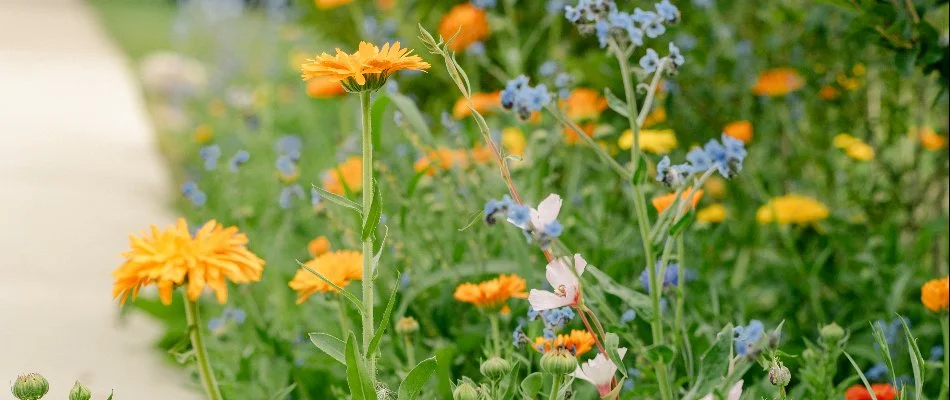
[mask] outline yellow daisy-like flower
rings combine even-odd
[[[201,144],[206,144],[210,142],[214,137],[214,133],[213,129],[210,125],[206,124],[201,124],[195,128],[194,135],[194,139],[196,143]]]
[[[578,357],[586,353],[592,349],[595,344],[594,338],[587,330],[572,330],[568,335],[559,335],[553,339],[549,339],[542,337],[536,337],[533,346],[538,352],[547,352],[559,348],[563,348],[568,350]]]
[[[697,221],[710,224],[723,222],[726,218],[728,214],[727,208],[721,204],[713,204],[699,210],[696,215]]]
[[[476,111],[484,116],[486,116],[501,108],[500,91],[488,93],[477,92],[471,94],[471,98],[472,104]],[[453,107],[453,116],[456,120],[460,120],[472,115],[471,110],[468,105],[468,101],[463,97],[457,100]]]
[[[445,40],[450,41],[446,44],[450,50],[458,52],[467,49],[471,44],[486,39],[490,34],[489,22],[486,13],[481,9],[467,2],[455,6],[444,15],[439,25],[439,33]]]
[[[826,219],[829,215],[829,210],[824,204],[810,197],[798,195],[787,195],[774,198],[757,210],[756,218],[759,223],[766,224],[770,223],[787,224],[807,224],[817,222]]]
[[[862,140],[846,133],[842,133],[834,136],[832,143],[836,148],[842,149],[845,153],[847,155],[853,159],[861,161],[868,161],[874,159],[876,154],[873,148]]]
[[[668,153],[677,147],[678,143],[675,133],[672,129],[663,129],[661,130],[641,130],[639,146],[642,151],[655,154],[664,154]],[[632,148],[633,142],[633,135],[631,130],[625,130],[616,143],[622,150],[628,150]]]
[[[729,136],[739,140],[745,143],[749,143],[752,139],[753,135],[753,127],[751,122],[747,120],[742,120],[727,124],[723,129],[723,133]]]
[[[315,0],[315,5],[320,9],[330,9],[335,8],[346,5],[352,3],[353,0]]]
[[[526,281],[522,278],[516,275],[505,275],[503,274],[493,279],[478,283],[463,283],[458,286],[454,293],[454,298],[459,301],[472,304],[483,309],[496,309],[502,307],[507,300],[511,298],[526,298]]]
[[[331,249],[331,244],[329,240],[326,236],[321,235],[317,237],[309,242],[307,248],[312,257],[317,257],[326,253]]]
[[[166,305],[171,304],[173,290],[179,286],[186,286],[186,294],[191,301],[196,301],[206,287],[212,288],[220,304],[226,302],[228,295],[227,281],[238,283],[248,283],[260,280],[265,262],[245,247],[249,239],[235,227],[225,227],[213,220],[206,222],[192,237],[185,220],[180,218],[177,223],[163,231],[153,225],[150,232],[139,236],[129,235],[131,249],[123,254],[125,261],[121,266],[112,272],[114,279],[113,297],[120,298],[120,303],[124,304],[130,295],[134,299],[141,287],[155,284],[158,288],[161,301]]]
[[[383,86],[390,75],[398,70],[424,70],[430,68],[430,64],[424,61],[418,55],[414,55],[410,49],[400,47],[400,42],[387,43],[381,48],[367,42],[360,42],[358,49],[355,53],[349,54],[337,48],[335,56],[324,52],[301,66],[303,80],[310,80],[316,78],[324,78],[341,83],[348,92],[357,92],[369,90],[376,90]]]
[[[652,198],[652,203],[657,212],[661,213],[668,208],[674,203],[676,196],[675,192]],[[691,203],[690,208],[695,208],[702,197],[704,192],[702,189],[697,189],[694,193],[691,186],[685,189],[681,194],[681,201],[686,201],[692,192],[692,197],[690,200]]]
[[[845,149],[856,142],[861,140],[849,134],[845,133],[841,133],[834,137],[832,142],[833,146],[839,149]]]
[[[325,253],[304,264],[312,270],[318,272],[335,285],[342,288],[349,284],[350,280],[362,280],[363,276],[362,269],[362,252],[344,250]],[[292,289],[298,292],[297,304],[301,304],[312,295],[319,292],[336,293],[337,289],[330,285],[318,276],[304,268],[300,268],[288,285]]]
[[[776,97],[777,96],[783,96],[801,89],[805,84],[805,80],[795,69],[789,68],[775,68],[763,72],[759,77],[752,90],[755,95]]]
[[[502,130],[501,137],[501,141],[504,147],[508,152],[510,154],[519,156],[523,156],[527,145],[527,141],[522,131],[516,127],[509,127]]]
[[[324,189],[332,193],[343,195],[345,194],[344,186],[354,193],[362,191],[362,176],[363,172],[362,165],[362,158],[358,156],[353,156],[348,159],[334,168],[324,173],[322,185]]]
[[[931,280],[925,283],[921,289],[921,302],[929,311],[937,312],[946,311],[950,306],[950,276],[944,278]]]

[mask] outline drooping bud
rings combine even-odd
[[[833,322],[830,324],[826,325],[820,329],[820,337],[824,340],[829,343],[836,343],[844,337],[845,333],[844,329],[835,323]]]
[[[577,362],[576,357],[567,350],[562,348],[558,348],[551,351],[545,352],[540,361],[540,366],[543,371],[556,376],[565,375],[574,372],[577,367]]]
[[[492,357],[482,363],[480,369],[482,375],[493,381],[496,381],[506,376],[511,371],[511,364],[506,360],[499,357]]]
[[[453,392],[453,400],[478,400],[479,397],[477,389],[468,381],[462,381],[456,388]]]
[[[409,335],[414,333],[419,330],[419,324],[413,317],[409,316],[408,317],[404,317],[398,320],[395,327],[396,333],[400,335]]]
[[[17,378],[12,388],[12,392],[15,397],[20,400],[38,400],[42,398],[47,394],[49,387],[48,381],[41,375],[36,373],[31,373],[26,375],[22,375]]]
[[[783,387],[787,386],[790,382],[791,376],[790,370],[786,367],[780,362],[773,362],[773,363],[769,370],[769,380],[774,386]]]
[[[90,400],[92,395],[90,390],[82,384],[77,380],[74,385],[69,394],[69,400]]]

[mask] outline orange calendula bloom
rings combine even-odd
[[[826,85],[821,88],[819,92],[819,97],[825,100],[834,100],[840,97],[840,90],[830,85]]]
[[[927,127],[917,130],[917,136],[921,144],[925,149],[933,151],[940,150],[947,147],[948,143],[947,138],[939,134],[929,127]]]
[[[362,176],[363,172],[362,163],[362,158],[358,156],[353,156],[329,171],[324,172],[323,183],[323,188],[329,192],[341,195],[345,195],[344,185],[351,192],[355,193],[361,191],[362,187]]]
[[[185,221],[181,217],[174,226],[170,226],[163,231],[153,225],[150,232],[139,236],[129,235],[131,249],[123,254],[125,261],[121,266],[112,272],[114,279],[113,296],[119,299],[123,305],[131,294],[133,300],[142,286],[157,285],[162,304],[171,304],[173,290],[179,286],[186,286],[186,296],[192,301],[196,301],[206,287],[212,288],[219,303],[226,303],[228,295],[227,280],[237,284],[260,281],[265,262],[245,247],[249,239],[235,227],[225,227],[213,220],[207,222],[192,236]]]
[[[484,116],[489,115],[501,107],[500,95],[500,91],[489,93],[471,93],[471,99],[472,105],[476,111]],[[472,115],[471,110],[466,99],[462,97],[455,102],[452,113],[455,120],[460,120]]]
[[[727,124],[723,129],[723,133],[729,136],[739,140],[745,143],[749,143],[752,139],[753,135],[753,127],[751,122],[747,120],[740,120],[742,121],[737,121]]]
[[[412,54],[411,50],[401,47],[399,42],[387,43],[381,48],[367,42],[360,42],[358,49],[355,53],[349,54],[337,48],[335,56],[324,52],[301,66],[302,77],[305,81],[317,78],[324,78],[341,83],[348,92],[357,92],[367,90],[375,90],[381,87],[392,73],[401,70],[424,70],[429,68],[430,64],[424,61],[417,55]]]
[[[950,276],[944,278],[931,280],[924,284],[921,289],[921,302],[929,311],[937,312],[946,311],[950,306]]]
[[[458,52],[466,49],[475,42],[482,41],[488,37],[490,33],[488,19],[486,13],[481,9],[467,2],[455,6],[444,15],[439,25],[439,34],[448,42],[447,45],[450,50]]]
[[[783,96],[801,89],[805,84],[805,80],[795,69],[789,68],[775,68],[763,72],[759,77],[752,90],[754,94],[762,96]]]
[[[670,193],[665,195],[652,198],[652,203],[657,212],[661,213],[668,208],[674,203],[676,195],[675,193]],[[692,191],[692,195],[690,208],[694,208],[698,203],[702,197],[704,192],[701,188],[694,191],[693,193],[692,187],[688,187],[681,193],[680,197],[682,201],[687,201]]]
[[[440,148],[431,151],[414,163],[414,170],[417,172],[424,172],[430,176],[441,170],[448,170],[456,167],[461,168],[467,167],[472,160],[476,163],[485,163],[491,159],[492,153],[490,148],[477,146],[470,150],[464,149],[458,149]]]
[[[871,388],[877,400],[893,400],[897,396],[898,392],[894,387],[889,384],[872,384]],[[855,384],[848,389],[845,394],[845,400],[874,400],[871,394],[863,384]]]
[[[323,99],[341,96],[347,92],[339,81],[335,81],[325,78],[315,78],[307,81],[307,93],[309,97]]]
[[[503,274],[493,279],[478,283],[463,283],[456,287],[454,298],[459,301],[472,304],[484,309],[494,309],[502,307],[507,300],[511,298],[526,298],[526,281],[522,278],[516,275],[505,275]]]
[[[315,5],[320,9],[330,9],[346,5],[352,3],[353,0],[315,0]]]
[[[307,248],[312,257],[317,257],[328,252],[331,248],[331,244],[329,240],[326,236],[321,235],[309,242]]]
[[[600,95],[597,91],[587,88],[578,88],[573,90],[567,98],[563,102],[566,114],[573,120],[579,122],[596,119],[608,106],[606,99]]]
[[[796,195],[787,195],[774,198],[757,210],[756,218],[759,223],[766,224],[770,223],[787,224],[807,224],[817,222],[826,219],[829,215],[829,210],[825,205],[814,199],[806,196]]]
[[[655,125],[665,122],[667,118],[667,113],[664,107],[658,107],[651,112],[650,112],[644,120],[643,128],[648,128]]]
[[[534,348],[541,353],[549,351],[559,348],[563,348],[568,350],[576,356],[580,356],[586,353],[592,349],[595,343],[593,336],[587,330],[573,330],[567,335],[559,335],[553,339],[547,339],[543,337],[536,337],[534,343]]]
[[[338,287],[343,288],[352,280],[362,280],[363,276],[362,269],[362,252],[343,250],[325,253],[305,263],[306,268],[300,268],[288,286],[298,292],[297,304],[301,304],[312,295],[319,292],[335,293],[339,291],[315,274],[307,269],[308,268],[318,273]]]

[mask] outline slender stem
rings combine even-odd
[[[500,330],[499,325],[498,318],[496,314],[493,313],[489,315],[492,336],[491,338],[495,356],[501,357],[501,351]]]
[[[943,364],[943,381],[940,395],[936,398],[941,399],[946,399],[950,390],[950,375],[948,375],[948,371],[950,371],[950,316],[945,313],[941,319],[941,323],[943,338],[944,357]]]
[[[372,234],[362,241],[362,270],[363,274],[362,283],[362,299],[364,310],[362,317],[362,328],[363,352],[366,358],[366,363],[368,371],[374,386],[376,377],[375,368],[375,355],[367,354],[370,343],[374,336],[374,319],[373,315],[374,301],[374,274],[372,261],[374,252]],[[368,213],[372,206],[373,192],[377,190],[374,186],[373,155],[371,126],[370,91],[363,91],[359,93],[361,106],[362,120],[362,195],[363,223],[365,224]]]
[[[547,108],[552,115],[560,122],[568,128],[572,130],[604,160],[617,173],[626,180],[632,179],[632,173],[625,168],[591,138],[577,124],[567,117],[554,105],[548,105]]]
[[[592,336],[594,338],[595,344],[599,351],[606,356],[608,356],[604,348],[595,331],[591,326],[585,313],[583,307],[578,307],[577,312],[580,316],[587,330]]]
[[[341,337],[347,337],[349,330],[349,326],[347,314],[346,315],[345,298],[342,296],[336,296],[338,301],[338,313],[339,321],[341,329]]]
[[[403,337],[405,350],[408,364],[410,369],[416,365],[415,358],[415,354],[413,342],[411,335],[404,335]]]
[[[557,374],[553,376],[552,385],[551,391],[548,397],[549,400],[556,400],[558,396],[558,393],[562,383],[563,379],[563,375]]]
[[[202,324],[197,301],[192,301],[184,294],[186,317],[187,324],[189,328],[189,335],[195,354],[199,375],[202,385],[209,400],[222,400],[222,396],[212,369],[202,333]]]
[[[677,262],[679,266],[676,292],[677,298],[674,319],[674,347],[678,349],[683,339],[681,335],[685,303],[685,296],[684,283],[686,277],[684,271],[685,259],[685,247],[683,235],[678,235],[676,242]]]

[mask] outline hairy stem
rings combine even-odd
[[[202,324],[200,316],[198,302],[191,300],[184,294],[186,317],[190,339],[195,354],[199,377],[203,388],[209,400],[222,400],[222,396],[212,369],[202,333]]]
[[[363,352],[366,358],[366,363],[370,378],[375,386],[376,374],[375,354],[367,354],[370,343],[374,336],[374,319],[373,314],[374,300],[373,241],[372,234],[362,241],[362,302],[364,306],[364,311],[362,317],[362,326]],[[362,194],[363,224],[367,224],[366,218],[372,206],[373,193],[376,189],[374,185],[372,136],[371,127],[370,91],[363,91],[359,93],[361,106],[362,120]]]

